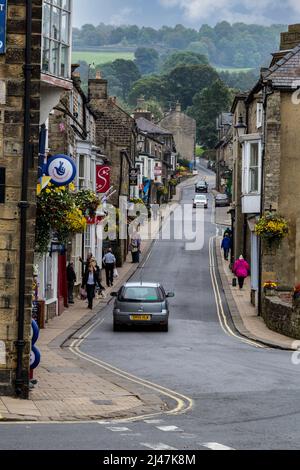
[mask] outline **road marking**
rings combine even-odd
[[[159,450],[179,450],[177,449],[172,447],[164,444],[162,443],[157,444],[145,443],[141,443],[141,445],[148,448],[152,450],[158,451]]]
[[[146,387],[170,398],[177,402],[177,406],[172,410],[165,412],[159,412],[137,417],[122,420],[118,422],[127,422],[138,421],[142,419],[151,418],[162,414],[163,413],[169,415],[176,415],[186,413],[192,409],[193,405],[193,400],[172,390],[137,377],[129,373],[100,360],[81,351],[80,346],[89,335],[99,326],[105,321],[107,315],[104,315],[104,317],[95,322],[85,330],[72,343],[68,349],[75,355],[108,371],[125,379]]]
[[[174,426],[157,426],[157,430],[158,429],[164,432],[176,432],[181,431],[178,427]]]
[[[228,447],[218,443],[205,443],[200,445],[214,451],[234,451],[235,449]]]
[[[128,428],[124,427],[113,427],[109,428],[106,428],[113,432],[130,432],[132,431]]]
[[[209,244],[210,271],[213,289],[216,301],[217,311],[218,316],[220,325],[224,332],[229,336],[234,337],[240,341],[257,348],[264,349],[268,349],[267,347],[256,342],[242,337],[235,333],[230,327],[228,323],[227,318],[224,311],[223,304],[216,275],[216,270],[214,264],[214,258],[213,253],[214,255],[213,243],[216,238],[215,237],[211,237]]]
[[[154,420],[149,419],[151,420],[145,420],[143,421],[147,424],[159,424],[163,422],[163,420],[158,420],[152,419]]]

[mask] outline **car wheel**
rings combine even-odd
[[[168,332],[169,330],[169,325],[168,323],[164,325],[161,325],[160,327],[160,331],[163,332]]]
[[[113,327],[113,331],[115,332],[119,332],[122,331],[122,326],[120,324],[114,323]]]

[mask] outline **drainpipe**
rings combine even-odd
[[[21,200],[19,204],[20,212],[20,258],[19,281],[18,321],[18,338],[16,343],[17,353],[17,362],[15,388],[16,394],[21,398],[28,399],[29,392],[28,387],[28,383],[27,371],[23,371],[23,354],[25,345],[24,336],[25,306],[26,282],[26,256],[27,252],[26,248],[27,240],[27,212],[29,207],[28,198],[28,178],[30,162],[32,157],[32,147],[30,143],[30,129],[31,125],[30,112],[31,76],[32,68],[31,59],[32,37],[32,0],[26,1],[26,43],[24,71],[25,83],[24,112],[24,123],[23,164],[22,179]]]
[[[268,97],[272,95],[274,92],[270,85],[271,84],[264,84],[263,89],[263,126],[262,149],[262,157],[261,180],[260,213],[260,217],[262,217],[264,212],[263,203],[264,205],[264,191],[265,169],[265,162],[266,146],[267,124],[267,111]],[[259,240],[259,273],[258,286],[259,290],[258,295],[258,316],[262,316],[262,242],[260,237]]]

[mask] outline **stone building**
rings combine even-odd
[[[104,156],[101,149],[96,146],[96,118],[88,104],[87,98],[82,90],[80,77],[75,71],[78,66],[72,65],[72,71],[73,90],[62,93],[59,103],[54,108],[47,121],[47,141],[45,157],[61,154],[71,156],[76,163],[77,173],[74,183],[78,190],[89,189],[96,192],[96,165],[104,165]],[[62,262],[60,252],[52,251],[48,254],[35,256],[35,260],[38,267],[38,291],[39,299],[45,301],[45,320],[48,321],[53,317],[62,313],[67,305],[66,292],[62,291],[60,279],[66,276],[65,267],[66,263]],[[102,257],[102,249],[96,235],[97,228],[94,223],[89,223],[85,234],[77,234],[67,248],[68,261],[73,260],[78,282],[80,285],[82,274],[82,265],[79,259],[86,259],[88,253],[93,253],[100,265]]]
[[[232,145],[232,114],[223,112],[218,116],[216,125],[217,123],[218,136],[219,140],[216,149],[216,186],[218,190],[223,193],[227,193],[230,197],[232,194],[232,172],[233,168]]]
[[[299,184],[300,172],[298,161],[298,154],[300,150],[300,135],[299,131],[300,111],[300,25],[290,25],[287,33],[282,33],[280,51],[274,53],[270,67],[262,69],[259,81],[249,94],[237,96],[232,108],[234,144],[233,148],[234,174],[233,202],[235,229],[234,233],[235,243],[235,257],[241,252],[251,261],[251,275],[252,299],[270,328],[300,339],[300,322],[299,309],[293,307],[287,300],[296,284],[300,283],[300,210],[297,203],[300,196]],[[260,216],[269,212],[285,217],[289,226],[289,234],[279,247],[269,247],[255,235],[255,226]],[[264,281],[278,281],[280,291],[288,291],[273,299],[265,296],[263,290]]]
[[[6,53],[0,57],[0,162],[2,187],[0,205],[0,393],[13,393],[15,388],[19,395],[26,397],[28,393],[28,382],[31,324],[31,299],[34,243],[35,197],[36,192],[40,109],[40,74],[42,1],[33,1],[33,17],[29,27],[25,20],[29,9],[25,1],[8,1],[7,20],[7,44]],[[25,49],[27,49],[27,65],[31,64],[33,68],[26,73],[24,66]]]
[[[183,112],[182,111],[180,103],[177,103],[175,110],[170,111],[160,122],[159,125],[163,128],[169,131],[173,134],[178,155],[179,158],[186,159],[192,162],[196,161],[195,160],[196,152],[196,121]]]
[[[102,78],[98,71],[96,78],[89,80],[89,86],[88,101],[91,109],[96,118],[96,145],[102,148],[104,153],[109,158],[111,169],[111,185],[115,195],[108,201],[116,207],[119,207],[119,197],[125,197],[128,201],[134,193],[134,188],[130,188],[130,170],[135,168],[135,163],[137,151],[137,137],[138,133],[135,121],[128,113],[118,106],[116,98],[108,97],[108,82]],[[126,258],[128,251],[128,245],[125,240],[118,240],[116,250],[119,264],[122,264]]]
[[[52,0],[8,0],[7,16],[6,49],[0,56],[0,170],[1,178],[0,225],[0,393],[14,394],[27,399],[29,388],[29,361],[31,341],[31,317],[33,270],[35,239],[35,222],[36,192],[39,170],[43,162],[43,154],[45,132],[43,128],[53,107],[57,104],[63,91],[73,88],[70,79],[70,49],[72,0],[67,0],[62,3]],[[50,30],[51,18],[56,26]]]

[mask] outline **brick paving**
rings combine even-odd
[[[229,263],[225,261],[220,249],[222,238],[218,237],[216,240],[217,247],[217,254],[218,266],[225,294],[234,324],[239,332],[250,339],[261,342],[271,347],[279,348],[289,350],[297,350],[298,341],[294,339],[272,331],[267,327],[263,319],[259,317],[256,309],[251,303],[250,299],[251,287],[250,278],[247,279],[243,290],[232,286],[233,275],[229,267]]]
[[[114,287],[105,291],[106,298],[98,301],[93,311],[87,312],[87,302],[76,300],[75,305],[64,312],[62,316],[54,318],[41,332],[38,345],[42,355],[42,363],[34,374],[39,383],[30,394],[30,400],[21,400],[9,397],[0,397],[0,421],[45,421],[90,420],[123,418],[156,412],[166,409],[166,405],[158,395],[140,386],[129,383],[100,368],[94,369],[86,362],[77,358],[67,349],[62,349],[61,345],[70,337],[97,315],[110,299],[110,292],[119,288],[135,271],[138,265],[132,265],[130,254],[123,267],[118,269],[119,277],[116,281]],[[141,263],[145,260],[151,248],[153,241],[149,240],[142,242],[143,253]],[[181,199],[181,191],[184,186],[192,184],[193,180],[180,184],[173,200],[174,205]],[[159,233],[160,223],[158,220],[154,225],[154,233]],[[164,218],[168,216],[168,208],[165,209]]]

